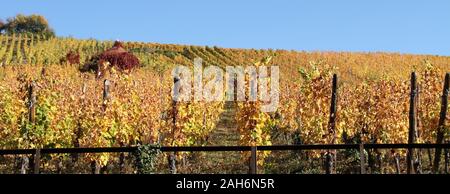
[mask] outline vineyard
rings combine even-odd
[[[231,49],[227,48],[132,42],[125,42],[123,47],[139,59],[141,67],[128,74],[113,71],[101,79],[97,79],[93,73],[81,72],[80,68],[94,56],[112,47],[114,41],[81,40],[70,38],[53,38],[46,40],[41,36],[10,35],[0,37],[0,149],[7,149],[125,147],[136,146],[145,150],[145,145],[162,146],[200,146],[223,145],[262,146],[279,145],[350,144],[396,144],[415,143],[430,144],[448,142],[450,134],[450,113],[441,118],[444,77],[450,70],[450,57],[385,53],[304,52],[280,50]],[[193,59],[200,57],[204,66],[215,65],[223,68],[227,66],[276,65],[280,66],[280,102],[277,112],[267,113],[259,111],[263,102],[206,102],[202,101],[182,102],[172,101],[171,92],[173,81],[170,70],[177,65],[193,66]],[[335,164],[334,173],[355,173],[363,153],[367,159],[370,173],[387,173],[406,172],[407,166],[398,163],[407,159],[407,149],[369,149],[364,152],[344,150],[259,151],[257,157],[258,172],[273,173],[325,173],[322,163],[330,160],[330,154]],[[245,173],[248,167],[241,162],[251,158],[248,152],[225,153],[205,152],[149,152],[152,172],[163,173],[175,170],[180,173]],[[42,156],[41,171],[47,173],[138,173],[133,167],[135,155],[126,153],[53,153]],[[0,173],[30,172],[32,160],[29,154],[17,155],[0,155]],[[427,173],[433,172],[434,149],[419,149],[414,157],[416,172]],[[411,86],[410,75],[413,71],[417,73],[416,105],[415,134],[410,135]],[[70,64],[63,60],[69,52],[77,52],[81,58],[79,64]],[[339,81],[333,81],[333,74],[338,74]],[[447,171],[447,167],[441,166],[439,172]],[[332,102],[337,102],[333,114]],[[448,148],[444,154],[448,158]]]

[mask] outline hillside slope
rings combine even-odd
[[[233,49],[229,48],[210,47],[136,42],[125,42],[125,47],[139,58],[142,64],[156,71],[170,70],[172,65],[192,65],[195,57],[203,58],[203,65],[217,65],[223,67],[230,65],[246,66],[267,56],[273,56],[272,64],[280,66],[282,80],[296,80],[299,76],[298,71],[299,67],[309,67],[312,62],[337,66],[337,73],[341,76],[341,80],[345,82],[357,82],[367,79],[376,79],[382,77],[396,77],[401,76],[406,79],[410,71],[423,69],[423,64],[427,61],[447,72],[450,71],[450,57],[442,56],[401,54],[395,53],[361,53],[339,52],[313,52],[278,50]],[[0,36],[0,61],[2,65],[27,63],[44,65],[57,64],[70,50],[80,53],[82,64],[94,55],[111,47],[113,41],[81,40],[70,38],[56,38],[44,41],[41,37],[27,37],[19,35]]]

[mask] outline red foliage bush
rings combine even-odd
[[[139,61],[137,57],[127,52],[120,52],[122,53],[116,52],[118,53],[112,52],[104,52],[106,53],[102,53],[99,57],[99,62],[100,64],[106,61],[110,63],[112,67],[116,67],[120,70],[124,71],[128,71],[131,70],[139,65]]]
[[[114,46],[110,49],[104,52],[99,55],[98,59],[100,63],[107,61],[111,64],[112,67],[116,67],[120,70],[124,71],[128,71],[134,68],[136,68],[139,64],[139,60],[137,57],[130,53],[125,50],[122,43],[118,41],[114,42]]]
[[[82,67],[81,71],[94,71],[98,73],[101,71],[105,71],[110,68],[115,67],[119,70],[123,72],[129,72],[133,69],[138,67],[140,63],[138,58],[131,53],[127,52],[124,48],[123,44],[117,40],[111,49],[109,49],[100,54],[96,56],[92,57],[90,61]],[[109,66],[107,67],[102,66],[104,62],[109,62]],[[103,76],[104,72],[99,73]]]

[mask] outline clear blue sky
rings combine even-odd
[[[94,38],[102,40],[120,40],[216,46],[236,48],[258,48],[289,49],[312,51],[359,51],[368,52],[381,51],[407,53],[445,55],[450,56],[450,0],[424,0],[420,1],[408,0],[331,0],[327,1],[321,0],[300,1],[276,0],[271,1],[259,0],[224,0],[220,1],[206,0],[153,0],[123,0],[119,1],[109,0],[98,1],[92,0],[48,0],[36,1],[14,0],[1,3],[0,18],[4,19],[20,13],[27,14],[36,13],[46,16],[59,36],[72,36],[78,38]]]

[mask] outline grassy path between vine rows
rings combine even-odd
[[[240,134],[237,130],[236,115],[236,104],[233,102],[225,102],[224,107],[224,112],[220,115],[220,119],[215,130],[211,135],[209,141],[209,145],[226,146],[235,146],[239,145]],[[240,152],[236,152],[213,152],[209,154],[211,165],[212,166],[211,173],[245,173],[247,172],[245,161],[242,160]]]
[[[247,167],[246,162],[242,160],[240,152],[228,152],[205,152],[201,154],[201,158],[198,162],[202,164],[197,164],[202,167],[197,169],[199,173],[209,173],[207,174],[228,173],[232,174],[235,173],[247,173]],[[239,134],[237,130],[236,119],[236,104],[233,102],[224,102],[224,111],[221,113],[219,122],[217,123],[216,128],[209,137],[207,146],[235,146],[239,145]]]

